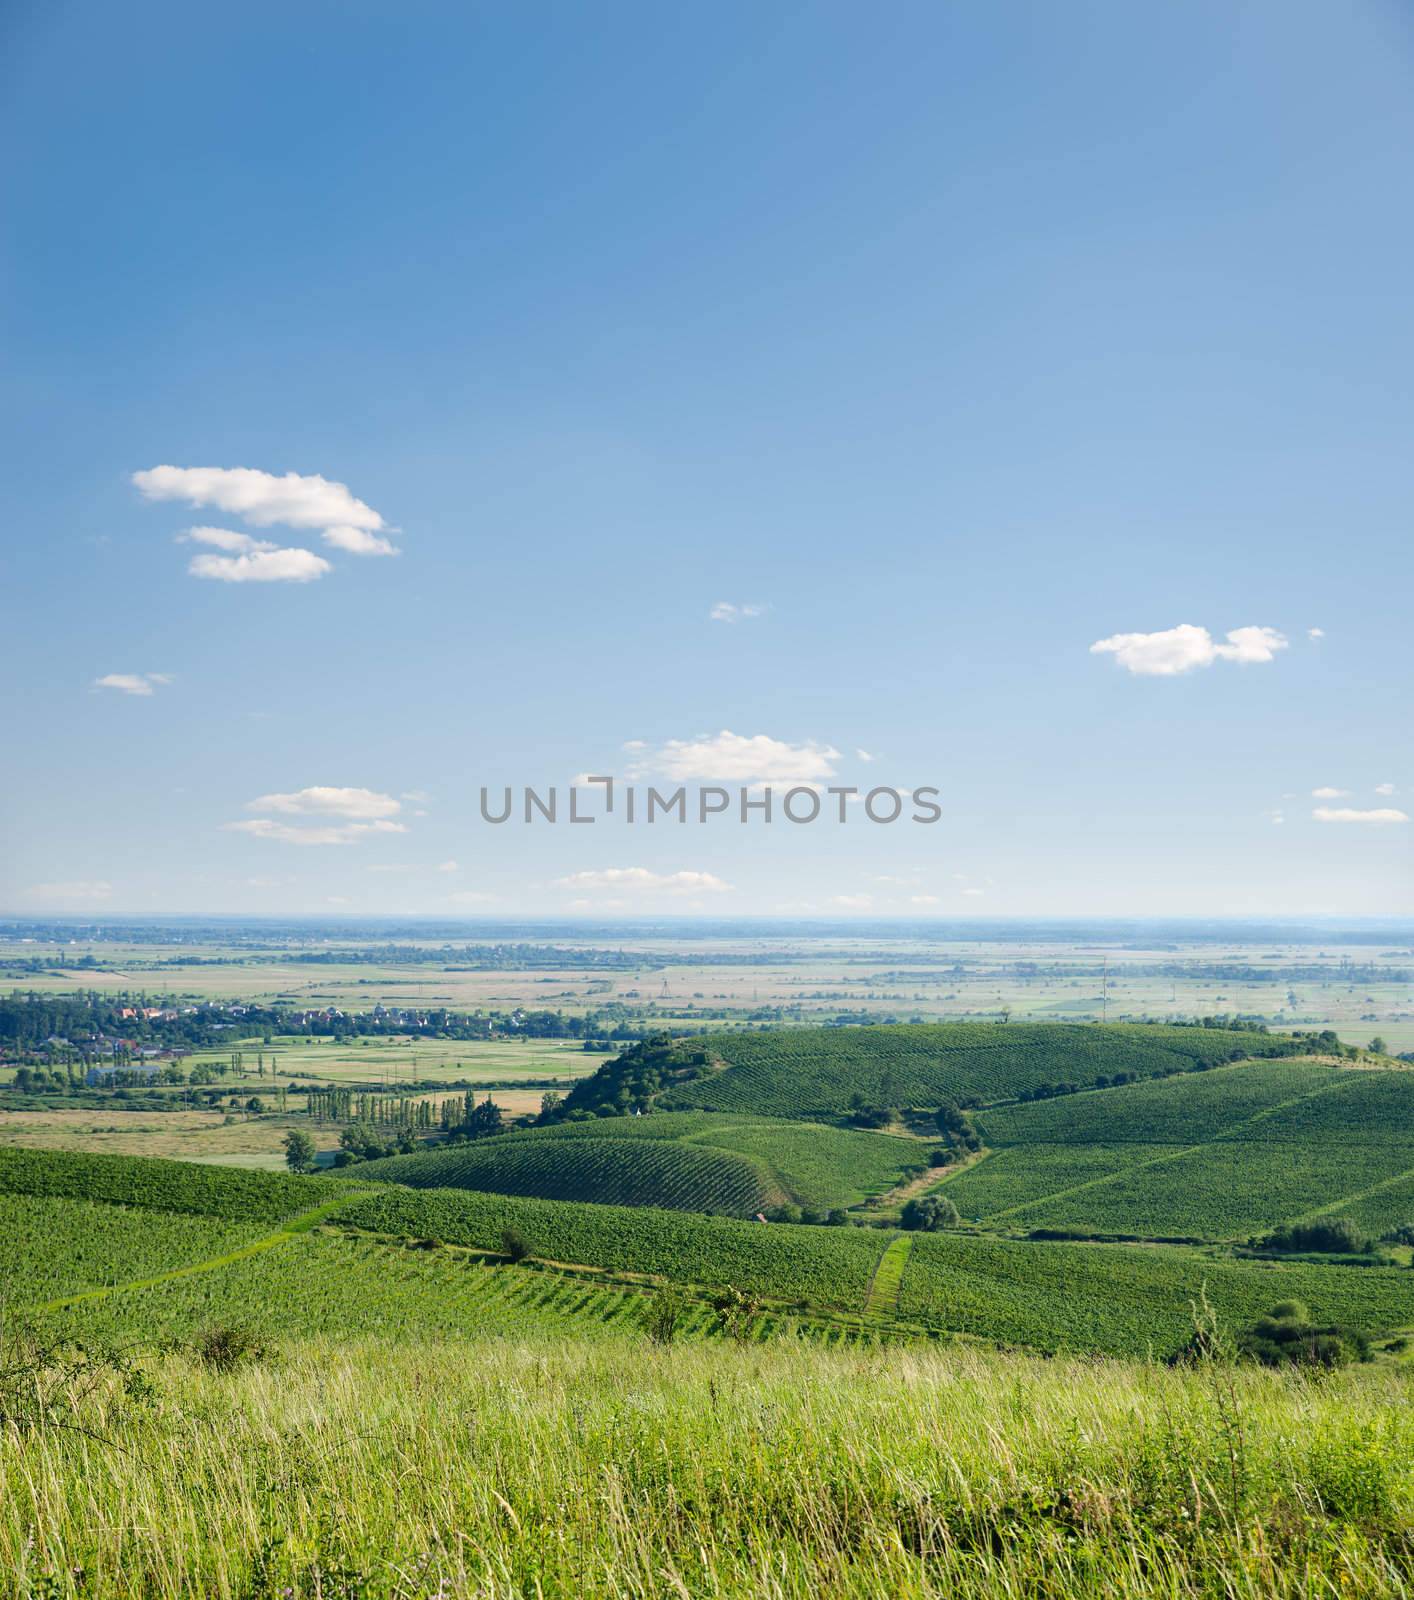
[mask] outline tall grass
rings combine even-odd
[[[19,1595],[266,1597],[540,1597],[821,1600],[849,1597],[1405,1596],[1414,1557],[1414,1385],[1398,1367],[1346,1371],[1317,1381],[1257,1370],[1179,1372],[1103,1361],[1059,1362],[958,1348],[830,1352],[788,1344],[744,1348],[486,1339],[435,1344],[301,1343],[226,1375],[177,1352],[152,1360],[153,1398],[85,1401],[82,1433],[56,1424],[0,1430],[0,1583]]]

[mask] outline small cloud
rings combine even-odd
[[[402,791],[399,798],[413,804],[426,805],[431,799],[430,794],[423,790]]]
[[[633,890],[654,893],[678,894],[707,892],[714,893],[729,892],[732,886],[713,874],[699,871],[685,870],[664,874],[640,867],[585,870],[555,880],[555,886],[579,891],[606,890],[618,891]]]
[[[910,903],[917,906],[930,906],[940,904],[940,897],[932,894],[918,894],[910,897]]]
[[[1393,795],[1396,791],[1396,786],[1392,783],[1380,783],[1375,786],[1373,792],[1380,796],[1387,797]]]
[[[298,548],[275,548],[235,556],[197,555],[189,563],[188,572],[192,577],[229,583],[308,582],[319,579],[332,570],[331,564],[312,552]]]
[[[278,822],[269,817],[224,823],[225,830],[246,833],[254,837],[300,846],[336,846],[354,844],[371,835],[408,832],[404,824],[392,821],[352,822],[326,826],[299,826]]]
[[[627,752],[633,752],[640,751],[648,747],[645,740],[635,739],[624,742],[621,748]]]
[[[395,556],[402,552],[385,536],[352,526],[333,526],[323,530],[322,535],[324,542],[332,547],[360,556]]]
[[[1348,808],[1317,807],[1312,811],[1313,820],[1324,823],[1363,824],[1403,824],[1410,820],[1402,810],[1391,808],[1363,810]]]
[[[709,620],[730,623],[756,618],[764,615],[768,607],[762,604],[719,601],[712,606],[708,614]]]
[[[861,748],[856,748],[855,755],[861,761],[867,763],[871,763],[876,760],[876,756]]]
[[[495,902],[496,896],[488,892],[474,891],[461,891],[448,896],[447,903],[454,905],[477,905]]]
[[[335,895],[326,897],[325,903],[334,906],[340,906],[347,905],[351,902],[348,897]]]
[[[155,687],[172,683],[171,675],[148,673],[144,674],[110,673],[94,680],[93,687],[110,689],[131,695],[149,697],[154,693]]]
[[[176,537],[178,543],[192,542],[206,545],[233,554],[275,551],[278,547],[274,542],[257,539],[250,535],[238,531],[209,526],[194,526]]]
[[[986,893],[983,889],[975,887],[962,888],[961,892],[964,896],[975,897],[981,897]]]
[[[1277,808],[1266,812],[1267,820],[1273,825],[1281,825],[1285,823],[1285,812]]]
[[[809,785],[822,783],[834,777],[840,751],[813,741],[794,744],[765,735],[741,736],[725,730],[713,735],[701,735],[692,739],[668,740],[656,750],[640,756],[628,774],[635,778],[659,776],[682,782],[727,781],[749,784]]]
[[[1119,633],[1091,644],[1090,653],[1113,653],[1118,664],[1133,675],[1174,676],[1221,661],[1249,664],[1272,662],[1277,652],[1287,647],[1288,641],[1277,629],[1261,626],[1245,626],[1227,632],[1226,643],[1216,643],[1206,628],[1186,623],[1170,629],[1149,633]]]
[[[1312,797],[1319,800],[1345,798],[1349,796],[1350,791],[1330,786],[1323,786],[1311,790]]]
[[[1325,630],[1320,627],[1310,627],[1307,631],[1307,638],[1313,641],[1319,641],[1325,637]]]
[[[246,810],[293,815],[329,815],[365,820],[395,815],[401,809],[399,801],[388,795],[362,788],[322,786],[311,786],[296,792],[268,794],[246,803]]]
[[[873,902],[872,897],[867,894],[844,894],[831,897],[829,903],[840,908],[852,910],[864,910],[872,908]]]
[[[439,863],[436,869],[439,873],[448,874],[454,874],[460,870],[458,862],[454,859],[450,859]]]
[[[165,465],[132,473],[132,482],[147,499],[157,501],[183,501],[195,507],[209,506],[238,516],[249,525],[264,527],[279,524],[304,529],[357,529],[376,532],[388,527],[381,515],[351,494],[345,485],[316,475],[302,475],[289,471],[281,477],[258,469],[206,467],[181,468]]]

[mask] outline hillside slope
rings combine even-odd
[[[654,1106],[823,1120],[843,1118],[858,1104],[928,1110],[948,1098],[965,1105],[983,1105],[1025,1096],[1063,1094],[1074,1089],[1200,1070],[1243,1058],[1292,1055],[1310,1047],[1289,1036],[1216,1028],[1136,1024],[1012,1024],[857,1026],[718,1033],[683,1041],[653,1040],[629,1050],[574,1087],[565,1103],[565,1111],[621,1112]]]

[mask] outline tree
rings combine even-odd
[[[1371,1053],[1382,1055],[1388,1054],[1388,1049],[1386,1040],[1381,1036],[1376,1035],[1371,1039],[1368,1048]]]
[[[283,1141],[287,1166],[291,1172],[300,1173],[311,1171],[315,1163],[315,1146],[312,1137],[305,1131],[296,1129],[287,1133]]]
[[[908,1201],[903,1208],[900,1217],[900,1226],[909,1231],[935,1231],[959,1225],[961,1218],[956,1206],[948,1197],[925,1196]]]
[[[245,1102],[244,1109],[248,1115],[261,1115],[267,1110],[264,1103],[260,1096],[251,1096]]]
[[[518,1264],[526,1260],[531,1254],[530,1243],[519,1229],[513,1226],[508,1226],[503,1229],[501,1240],[502,1253],[506,1255],[513,1264]]]
[[[1265,1248],[1276,1251],[1306,1253],[1363,1254],[1369,1250],[1370,1242],[1354,1221],[1348,1218],[1331,1218],[1291,1224],[1276,1230],[1263,1241]]]

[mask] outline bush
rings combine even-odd
[[[519,1229],[513,1226],[508,1226],[502,1230],[501,1241],[501,1251],[514,1264],[518,1264],[526,1260],[531,1254],[530,1243]]]
[[[1370,1242],[1351,1219],[1337,1218],[1290,1224],[1276,1230],[1263,1241],[1266,1248],[1277,1251],[1304,1253],[1361,1254],[1369,1252]]]
[[[1308,1307],[1294,1300],[1280,1303],[1240,1335],[1237,1342],[1237,1354],[1269,1366],[1295,1365],[1330,1369],[1370,1359],[1370,1340],[1363,1331],[1335,1325],[1318,1326],[1311,1323]]]
[[[234,1371],[241,1366],[261,1361],[268,1353],[252,1331],[239,1325],[215,1325],[199,1334],[192,1347],[193,1353],[202,1364],[215,1371],[226,1373]]]
[[[903,1208],[900,1217],[900,1226],[906,1230],[931,1232],[956,1226],[961,1220],[957,1207],[951,1200],[945,1197],[926,1196],[908,1201]]]

